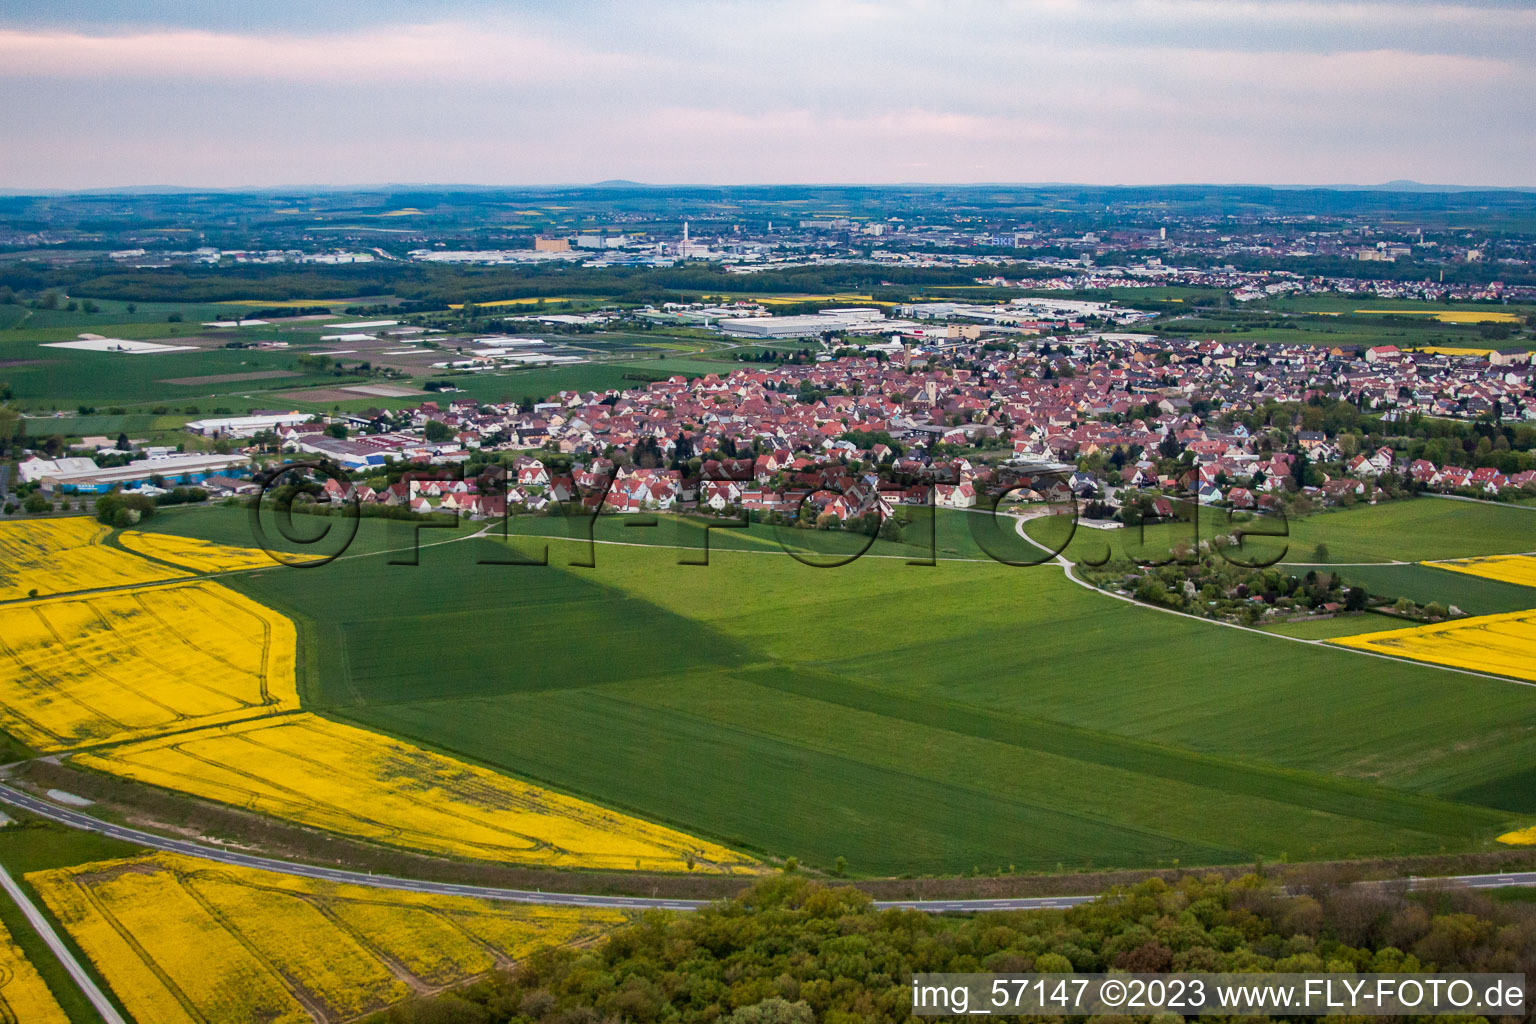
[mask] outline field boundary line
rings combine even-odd
[[[1530,551],[1503,553],[1492,555],[1479,555],[1434,559],[1426,559],[1404,564],[1419,564],[1437,567],[1448,563],[1465,562],[1483,559],[1508,558],[1529,558],[1536,557],[1536,550]],[[1493,579],[1493,577],[1483,577],[1482,578]],[[1499,582],[1509,582],[1507,581],[1495,580]],[[1518,586],[1521,584],[1512,584]]]
[[[249,717],[210,722],[191,720],[188,724],[161,732],[136,736],[131,735],[101,742],[66,748],[0,765],[0,774],[14,765],[23,764],[33,761],[49,761],[56,762],[82,754],[94,754],[115,749],[124,746],[216,729],[262,721],[275,721],[285,717],[307,713],[305,708],[292,708],[262,713],[259,707],[251,710],[257,712]]]
[[[1520,509],[1531,512],[1536,512],[1536,506],[1519,504],[1514,502],[1504,502],[1487,499],[1483,499],[1460,495],[1427,492],[1422,496],[1447,500],[1451,500],[1509,508]]]
[[[1314,568],[1344,567],[1399,566],[1421,564],[1417,561],[1406,561],[1398,560],[1367,562],[1300,562],[1283,560],[1275,564],[1286,566]]]
[[[424,881],[289,862],[210,847],[189,841],[172,839],[114,824],[57,806],[0,783],[0,801],[68,826],[109,836],[150,848],[214,862],[324,881],[368,887],[543,905],[598,907],[636,911],[646,909],[695,911],[718,900],[654,898],[521,890]],[[1093,901],[1100,893],[1065,896],[878,900],[873,904],[877,909],[908,908],[927,912],[1009,910],[1062,908]],[[1408,886],[1455,884],[1471,888],[1536,887],[1536,872],[1510,872],[1439,877],[1410,876]],[[128,1024],[119,1016],[107,1017],[109,1024]]]

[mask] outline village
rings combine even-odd
[[[104,470],[89,458],[28,458],[17,469],[22,483],[38,482],[44,493],[161,492],[175,485],[196,485],[215,497],[251,493],[250,472],[276,455],[326,460],[350,480],[328,484],[331,500],[487,518],[581,501],[615,513],[673,511],[780,517],[827,528],[874,517],[875,527],[903,504],[963,508],[1009,501],[1088,501],[1091,514],[1127,523],[1168,516],[1185,501],[1243,509],[1307,508],[1370,500],[1403,488],[1499,499],[1536,491],[1536,415],[1529,352],[1452,353],[1193,340],[1087,330],[1080,321],[1058,321],[1059,335],[1031,336],[1043,324],[929,324],[954,310],[931,310],[902,334],[850,335],[811,362],[745,366],[728,373],[669,379],[607,392],[562,391],[542,401],[498,404],[444,395],[411,408],[327,416],[283,411],[196,420],[186,428],[222,452],[122,451],[111,439],[98,439],[98,454],[117,460]],[[480,470],[494,463],[507,471],[494,489],[479,487]]]
[[[1084,499],[1117,514],[1128,503],[1153,516],[1172,514],[1172,501],[1245,509],[1276,508],[1299,501],[1315,506],[1366,501],[1395,487],[1498,498],[1536,490],[1531,448],[1536,441],[1528,355],[1465,356],[1403,352],[1386,345],[1360,352],[1304,346],[1251,345],[1104,334],[999,345],[987,337],[941,350],[908,349],[894,358],[882,353],[657,382],[620,392],[563,392],[528,407],[449,398],[401,412],[279,422],[246,416],[227,428],[261,435],[288,454],[330,460],[353,476],[354,487],[331,483],[333,499],[488,517],[598,497],[604,512],[690,511],[799,517],[808,503],[816,525],[836,526],[909,503],[968,509],[1008,486],[1014,500]],[[418,471],[494,463],[509,468],[499,493],[479,493],[473,473],[443,482]],[[1351,406],[1371,429],[1329,429],[1324,409]],[[1441,421],[1461,423],[1471,443],[1422,426]]]

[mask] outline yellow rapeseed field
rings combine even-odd
[[[686,870],[690,862],[700,870],[754,869],[755,861],[727,848],[364,730],[306,713],[174,735],[76,756],[79,763],[111,773],[342,833],[410,849],[518,863],[606,869]]]
[[[1442,623],[1331,639],[1330,643],[1438,664],[1499,674],[1536,682],[1536,609],[1466,618]]]
[[[362,935],[415,976],[432,985],[446,985],[463,976],[482,973],[496,965],[497,959],[477,939],[429,908],[405,907],[381,900],[376,902],[355,901],[335,906],[334,911],[337,919],[356,934]]]
[[[0,522],[0,601],[22,599],[32,595],[51,595],[85,590],[134,585],[183,577],[187,574],[100,544],[111,530],[91,518],[71,517],[55,519]]]
[[[253,568],[270,567],[280,564],[270,554],[259,549],[226,545],[200,539],[159,533],[148,533],[135,530],[128,530],[119,535],[119,543],[128,550],[186,568],[198,573],[210,573]]]
[[[1436,355],[1461,356],[1461,357],[1474,356],[1485,358],[1499,350],[1483,348],[1471,348],[1436,346],[1414,346],[1410,351],[1427,354]]]
[[[32,873],[27,878],[136,1019],[163,1024],[342,1021],[388,1006],[418,991],[463,980],[540,948],[590,940],[625,919],[619,912],[597,908],[551,908],[342,885],[162,854]]]
[[[4,926],[0,924],[0,1024],[69,1024],[67,1017],[24,952],[17,946]]]
[[[535,305],[542,301],[546,303],[577,301],[584,301],[584,297],[578,296],[535,296],[496,300],[473,301],[473,305],[481,308],[528,305]],[[462,309],[464,303],[449,304],[449,309]]]
[[[297,708],[294,626],[288,619],[216,583],[202,581],[0,605],[0,725],[36,749],[49,752],[94,743],[140,738],[162,732]]]
[[[1496,841],[1510,845],[1536,845],[1536,825],[1498,836]]]
[[[866,304],[876,304],[871,295],[854,293],[839,293],[829,295],[789,294],[757,296],[753,295],[741,295],[735,296],[727,301],[741,301],[756,302],[767,305],[793,304],[810,301],[825,302],[829,301],[848,302],[856,302]]]
[[[1476,323],[1487,322],[1510,323],[1516,322],[1520,319],[1516,314],[1499,311],[1446,311],[1403,309],[1356,309],[1356,314],[1416,316],[1429,316],[1446,323]]]
[[[1524,555],[1496,555],[1480,557],[1422,563],[1434,567],[1527,587],[1536,588],[1536,557]]]

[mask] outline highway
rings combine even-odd
[[[195,842],[174,839],[103,821],[0,783],[0,802],[66,825],[155,849],[222,863],[326,881],[415,892],[474,897],[532,904],[688,911],[704,907],[712,901],[551,892],[444,883],[302,864],[252,855]],[[1097,895],[1076,896],[874,901],[877,908],[906,908],[935,913],[1064,908],[1094,900]],[[1536,885],[1536,872],[1470,875],[1442,878],[1409,879],[1409,886],[1419,888],[1437,885],[1462,885],[1473,889]]]

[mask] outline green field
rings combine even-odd
[[[1247,303],[1231,304],[1221,298],[1198,309],[1190,306],[1187,315],[1183,306],[1162,307],[1168,316],[1145,328],[1157,333],[1202,337],[1222,337],[1239,342],[1356,346],[1395,345],[1401,347],[1448,347],[1526,349],[1534,344],[1523,320],[1536,312],[1530,305],[1500,305],[1466,302],[1438,303],[1420,301],[1320,296],[1268,298]],[[1508,332],[1503,338],[1486,337],[1479,322],[1444,322],[1429,314],[1438,312],[1483,313],[1514,316],[1500,325]]]
[[[1536,813],[1536,689],[1155,613],[1071,584],[1054,565],[1018,569],[983,560],[908,565],[912,545],[876,545],[878,555],[833,570],[808,567],[782,553],[763,527],[738,536],[714,530],[710,566],[678,565],[675,520],[642,529],[604,518],[592,568],[576,568],[559,520],[519,520],[516,531],[552,532],[557,539],[517,538],[528,555],[549,546],[550,566],[484,565],[509,547],[462,531],[423,531],[419,566],[391,565],[385,551],[403,546],[400,524],[363,521],[354,555],[314,570],[272,569],[226,579],[302,623],[301,690],[309,706],[752,850],[828,868],[841,855],[856,875],[1239,862],[1475,849]],[[155,528],[237,540],[243,512],[191,510],[154,519]],[[970,517],[940,516],[940,549],[966,545]]]
[[[1219,508],[1199,507],[1195,521],[1162,522],[1131,529],[1099,530],[1078,525],[1064,554],[1074,561],[1098,562],[1106,556],[1161,559],[1180,544],[1232,533],[1236,529],[1251,531],[1244,543],[1252,548],[1245,556],[1257,561],[1280,557],[1285,563],[1337,565],[1467,557],[1490,554],[1536,551],[1536,509],[1513,505],[1478,503],[1428,497],[1284,518],[1234,516]],[[1025,528],[1032,537],[1052,547],[1059,547],[1069,527],[1066,519],[1032,520]],[[1317,545],[1326,546],[1325,557],[1318,557]]]
[[[1444,311],[1508,313],[1522,315],[1536,311],[1532,306],[1520,304],[1500,304],[1464,301],[1439,302],[1411,299],[1362,298],[1342,296],[1312,295],[1283,297],[1261,300],[1262,304],[1276,310],[1307,313],[1353,313],[1358,310],[1390,310],[1407,312]]]
[[[1316,545],[1327,545],[1327,563],[1438,559],[1536,550],[1536,510],[1520,506],[1485,504],[1434,498],[1423,498],[1346,510],[1332,511],[1290,520],[1288,561],[1316,562]]]
[[[239,304],[196,304],[142,303],[130,314],[125,303],[100,300],[100,312],[31,309],[14,304],[0,305],[0,381],[11,385],[17,409],[39,415],[86,404],[101,409],[120,405],[133,414],[145,414],[153,406],[212,408],[219,405],[238,412],[260,408],[360,411],[371,407],[412,405],[421,400],[367,398],[340,403],[324,398],[311,402],[270,393],[359,382],[309,374],[253,380],[169,383],[178,379],[295,370],[299,353],[322,347],[323,324],[280,324],[218,331],[201,327],[203,322],[234,317],[252,307]],[[601,390],[630,387],[677,373],[693,376],[733,370],[739,364],[709,356],[721,341],[656,332],[570,336],[571,345],[591,349],[600,362],[447,377],[475,399],[518,402],[526,396],[543,398],[562,390]],[[87,332],[109,337],[177,344],[193,336],[216,337],[215,343],[194,351],[139,355],[48,348],[49,343],[70,341]],[[217,346],[220,340],[240,341],[283,340],[291,346],[285,350],[231,349]]]
[[[1278,635],[1313,640],[1324,640],[1401,627],[1404,622],[1380,614],[1362,613],[1328,618],[1307,618],[1261,626],[1264,631]]]
[[[1393,597],[1406,597],[1421,605],[1436,601],[1448,606],[1454,605],[1469,614],[1480,615],[1521,610],[1536,607],[1536,590],[1414,563],[1405,565],[1359,566],[1340,569],[1342,578],[1350,585],[1363,587],[1374,594]]]
[[[49,348],[33,343],[0,344],[0,378],[12,384],[18,408],[34,412],[59,408],[72,409],[80,402],[96,407],[165,404],[178,409],[189,403],[206,406],[217,397],[228,396],[228,404],[243,411],[248,406],[267,408],[283,400],[262,396],[262,392],[287,389],[308,384],[334,383],[334,377],[300,376],[193,385],[166,383],[176,379],[294,369],[295,351],[214,348],[205,350],[141,355]],[[175,342],[161,333],[154,336]]]

